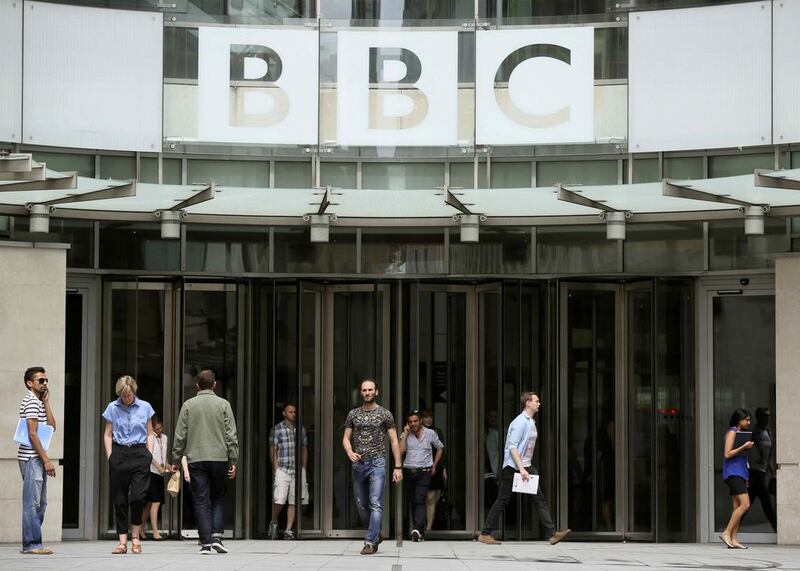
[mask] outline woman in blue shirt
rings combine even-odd
[[[115,391],[118,397],[108,405],[102,415],[105,421],[104,444],[110,471],[110,485],[115,511],[116,526],[119,537],[119,544],[111,554],[126,554],[127,550],[129,503],[130,513],[132,553],[141,553],[140,535],[143,511],[150,482],[150,467],[154,438],[152,419],[154,411],[150,404],[136,397],[138,385],[132,377],[126,375],[119,378],[116,384]]]
[[[735,434],[740,431],[748,431],[751,421],[751,415],[746,409],[741,408],[734,410],[729,423],[729,428],[725,434],[724,441],[723,479],[729,487],[733,508],[727,527],[718,537],[730,548],[747,549],[738,541],[738,534],[742,519],[750,506],[748,491],[749,471],[747,460],[747,451],[755,445],[751,440],[734,449]]]

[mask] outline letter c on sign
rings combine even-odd
[[[233,93],[230,109],[229,124],[236,127],[271,127],[285,119],[289,111],[289,99],[285,92],[274,83],[281,77],[283,65],[280,56],[272,49],[264,45],[241,44],[230,44],[230,83]]]
[[[499,66],[495,76],[495,97],[501,111],[513,121],[521,125],[533,128],[548,128],[568,122],[570,118],[570,106],[566,106],[552,113],[544,114],[529,113],[519,108],[512,100],[509,89],[499,89],[496,84],[508,82],[514,69],[526,60],[538,57],[545,57],[555,59],[571,66],[571,51],[565,47],[552,44],[532,44],[517,49],[508,55]]]

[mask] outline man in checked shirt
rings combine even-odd
[[[296,493],[295,489],[296,473],[296,429],[297,407],[293,404],[286,404],[282,412],[284,420],[273,427],[270,436],[270,456],[273,472],[273,496],[272,519],[269,528],[269,532],[272,539],[277,539],[278,518],[284,506],[288,504],[287,513],[287,522],[284,534],[284,539],[292,540],[297,538],[293,529],[296,511]],[[306,469],[308,456],[306,430],[301,428],[302,468]]]

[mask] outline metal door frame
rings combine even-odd
[[[568,314],[568,291],[573,290],[613,292],[615,297],[615,420],[616,432],[614,442],[617,451],[615,461],[615,530],[611,532],[572,532],[576,538],[586,538],[612,540],[625,538],[625,518],[628,510],[626,457],[627,451],[627,393],[626,346],[627,328],[624,285],[615,283],[579,282],[559,282],[559,368],[558,372],[559,426],[559,442],[563,442],[568,432],[568,401],[567,386],[568,364],[567,356],[568,338],[567,318]],[[568,486],[559,486],[559,519],[563,526],[568,526]],[[568,472],[568,448],[562,444],[558,451],[558,459],[559,473],[565,477]]]
[[[392,411],[392,391],[388,389],[391,376],[391,286],[386,283],[363,283],[343,285],[325,285],[322,300],[322,396],[324,404],[333,402],[334,326],[334,297],[336,293],[351,292],[367,292],[376,294],[376,317],[378,311],[382,311],[382,328],[379,333],[382,366],[381,373],[385,390],[381,391],[381,406]],[[321,535],[330,538],[361,538],[364,534],[364,529],[333,529],[333,454],[345,454],[336,440],[342,436],[332,429],[333,417],[332,407],[325,405],[322,409],[322,426],[320,442],[322,443],[322,470],[321,503]],[[388,509],[385,509],[381,532],[388,537],[390,517]],[[392,481],[387,477],[385,485],[387,492]],[[389,506],[389,494],[385,494],[385,506]],[[383,294],[378,304],[378,293]],[[397,379],[397,383],[402,383],[402,379]]]
[[[418,402],[418,392],[419,380],[418,373],[419,339],[419,297],[421,293],[437,292],[464,293],[467,329],[466,336],[466,391],[467,405],[466,442],[476,442],[484,437],[478,428],[479,388],[478,384],[479,358],[479,332],[478,293],[493,287],[499,287],[499,282],[492,283],[478,286],[455,284],[439,284],[413,283],[410,288],[410,326],[409,361],[413,367],[408,373],[411,402]],[[478,523],[481,519],[478,509],[480,504],[479,491],[478,467],[482,462],[482,456],[479,452],[483,448],[473,447],[466,450],[466,465],[475,467],[466,473],[465,530],[443,530],[427,532],[433,538],[441,537],[449,539],[471,537],[478,531]]]
[[[714,381],[713,358],[713,301],[715,297],[742,296],[775,296],[774,274],[750,274],[746,286],[742,285],[738,276],[730,276],[698,280],[697,287],[698,356],[697,360],[697,419],[696,444],[697,485],[698,495],[705,498],[700,503],[697,512],[697,528],[700,542],[719,542],[715,528],[714,457],[720,452],[714,449]],[[769,544],[777,542],[777,533],[740,533],[741,539],[746,543],[760,543]]]

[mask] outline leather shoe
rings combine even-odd
[[[378,549],[377,545],[367,544],[365,544],[360,553],[362,555],[370,555],[375,553],[379,550]]]
[[[483,543],[489,545],[498,545],[502,543],[495,539],[492,535],[488,534],[480,534],[477,539],[478,542]]]
[[[555,532],[548,540],[551,545],[555,545],[565,538],[571,531],[571,529],[560,530]]]

